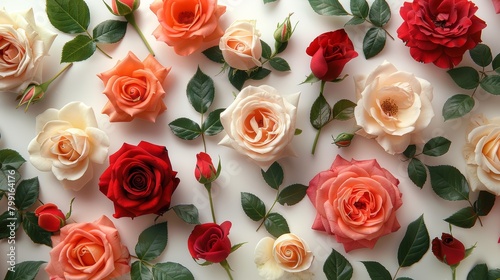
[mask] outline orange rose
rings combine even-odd
[[[150,121],[155,122],[157,116],[166,110],[166,107],[162,100],[165,94],[162,84],[169,72],[171,68],[164,68],[151,54],[142,62],[130,51],[125,59],[118,62],[114,68],[96,75],[101,79],[105,86],[104,94],[108,97],[109,101],[102,110],[102,113],[109,114],[111,122],[125,122],[130,121],[136,117]]]
[[[173,47],[175,52],[179,55],[185,56],[189,55],[198,50],[205,44],[212,41],[217,40],[222,36],[224,32],[219,26],[219,18],[226,12],[226,7],[217,4],[217,0],[156,0],[151,4],[150,8],[156,15],[160,24],[153,33],[157,40],[162,41]]]

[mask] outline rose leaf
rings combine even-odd
[[[202,125],[201,129],[204,134],[209,136],[213,136],[217,134],[223,130],[223,127],[220,121],[220,114],[226,109],[224,108],[219,108],[209,113],[207,117]]]
[[[10,236],[12,223],[14,223],[14,226],[13,231],[16,232],[20,225],[22,221],[22,217],[18,211],[14,209],[8,209],[10,210],[6,211],[0,215],[0,239],[8,238]]]
[[[338,0],[308,0],[310,5],[316,13],[321,14],[319,15],[337,16],[341,16],[348,15],[348,12],[346,11]]]
[[[495,72],[500,73],[500,54],[499,54],[497,55],[496,55],[492,62],[492,67]]]
[[[353,16],[349,21],[345,23],[345,26],[352,25],[357,25],[361,24],[365,22],[365,19],[357,16]]]
[[[285,205],[286,204],[289,206],[296,204],[302,200],[305,197],[308,186],[306,186],[302,184],[293,184],[289,186],[280,191],[278,195],[278,201],[281,205]]]
[[[500,277],[500,269],[492,269],[488,271],[488,280],[490,280],[499,279]]]
[[[486,264],[484,263],[480,264],[478,264],[473,267],[469,272],[466,279],[471,280],[488,279],[488,268]]]
[[[375,56],[376,55],[381,52],[385,45],[386,39],[386,34],[384,30],[382,28],[378,27],[371,27],[367,32],[363,40],[363,51],[366,59],[368,59]]]
[[[199,213],[197,207],[192,204],[185,204],[183,205],[176,205],[172,207],[176,215],[185,222],[189,224],[200,224],[199,219]]]
[[[22,222],[23,228],[25,232],[31,239],[34,243],[48,245],[46,246],[52,247],[52,243],[51,239],[52,233],[45,230],[41,228],[38,224],[38,219],[33,212],[25,212]]]
[[[496,95],[500,95],[500,76],[496,75],[490,75],[481,80],[480,85],[484,90],[492,94]]]
[[[139,261],[135,261],[133,264],[132,262],[130,274],[132,280],[153,280],[153,275],[151,271],[143,262]]]
[[[260,80],[268,76],[271,72],[271,70],[262,67],[258,67],[257,69],[252,71],[247,78],[255,80]]]
[[[406,277],[400,277],[396,278],[396,280],[414,280],[412,278]]]
[[[353,270],[352,266],[348,260],[342,255],[338,252],[332,248],[332,253],[328,257],[325,262],[323,266],[323,270],[328,280],[349,280],[352,278]]]
[[[260,40],[262,51],[262,52],[261,56],[266,59],[270,59],[272,54],[272,52],[271,47],[265,42],[266,41]]]
[[[279,71],[289,71],[290,69],[290,67],[287,61],[280,57],[274,57],[269,60],[270,66]]]
[[[417,187],[422,188],[425,183],[427,179],[427,172],[424,165],[420,160],[416,158],[412,158],[409,163],[407,168],[409,177],[412,181]]]
[[[385,0],[375,0],[372,5],[369,12],[369,18],[372,24],[373,24],[378,27],[382,27],[384,25],[389,21],[391,17],[391,13],[390,8],[388,4]]]
[[[26,161],[17,151],[9,149],[3,149],[1,150],[0,151],[0,166],[3,170],[7,167],[9,167],[13,169],[19,169]]]
[[[219,47],[220,46],[213,46],[203,51],[202,53],[210,60],[217,63],[223,63],[225,62],[221,51]]]
[[[428,250],[430,245],[430,239],[429,234],[426,227],[423,215],[422,215],[414,221],[409,224],[407,228],[406,232],[399,246],[398,251],[398,262],[400,267],[407,267],[412,265],[420,260],[425,254]]]
[[[144,230],[139,236],[138,241],[135,247],[135,251],[139,259],[143,261],[150,261],[160,256],[166,247],[168,239],[168,232],[167,221],[162,223],[156,224]]]
[[[475,89],[479,84],[479,75],[478,71],[473,68],[468,66],[463,66],[465,67],[459,67],[448,70],[447,72],[458,86],[464,89]]]
[[[438,166],[427,166],[430,174],[430,179],[432,188],[437,195],[446,200],[452,201],[463,200],[468,200],[469,196],[469,186],[467,181],[464,175],[456,168],[452,166],[448,165],[440,165]]]
[[[439,136],[431,139],[424,145],[422,153],[429,156],[439,156],[443,155],[448,152],[449,148],[451,144],[451,141],[441,136]]]
[[[316,129],[320,129],[333,119],[332,114],[332,109],[331,109],[329,104],[323,95],[324,94],[320,94],[316,100],[314,102],[311,108],[310,115],[310,122],[312,126]]]
[[[179,118],[169,123],[169,126],[173,133],[178,137],[185,140],[192,140],[198,137],[199,137],[202,132],[202,131],[199,125],[193,121],[187,118]]]
[[[277,190],[282,183],[283,183],[284,173],[282,168],[279,164],[278,162],[274,162],[267,170],[268,171],[261,170],[261,173],[264,179],[268,185],[272,188]]]
[[[391,280],[392,278],[390,272],[381,264],[377,262],[373,261],[362,261],[370,277],[370,279],[385,280]]]
[[[182,265],[178,263],[170,262],[164,263],[157,263],[152,267],[153,277],[155,279],[162,280],[160,279],[179,280],[193,280],[195,279],[191,272],[187,268]]]
[[[231,69],[228,72],[228,78],[230,82],[236,89],[241,90],[244,84],[249,77],[246,71],[238,70],[233,68],[229,68]]]
[[[366,0],[351,0],[350,3],[350,9],[353,16],[363,19],[363,21],[368,16],[369,12],[369,6]]]
[[[39,185],[38,176],[30,179],[22,180],[17,187],[15,195],[15,206],[20,210],[25,210],[32,206],[37,200],[39,195]]]
[[[66,63],[73,62],[82,61],[87,59],[92,56],[96,49],[96,44],[93,39],[88,36],[84,35],[78,35],[73,39],[67,42],[63,47],[61,58],[61,63],[68,62]]]
[[[258,221],[264,218],[266,214],[266,208],[264,202],[259,198],[253,194],[244,192],[242,192],[241,195],[241,204],[244,211],[247,216],[254,221]]]
[[[278,0],[264,0],[264,2],[263,0],[264,4],[271,3],[276,1]]]
[[[41,266],[45,263],[47,262],[43,261],[25,261],[15,265],[15,270],[8,270],[8,271],[4,279],[6,280],[23,279],[35,279],[38,273]]]
[[[54,27],[61,31],[65,33],[74,34],[86,32],[87,29],[90,23],[90,14],[89,9],[85,1],[81,0],[46,0],[46,10],[49,20]]]
[[[495,203],[496,197],[495,195],[486,191],[480,191],[477,199],[474,203],[474,211],[480,216],[484,216],[488,215]]]
[[[403,153],[403,155],[409,159],[413,158],[415,156],[416,150],[416,145],[414,144],[412,144],[408,146]]]
[[[332,114],[333,112],[333,119],[340,120],[348,120],[353,118],[354,116],[354,108],[357,104],[347,99],[342,99],[335,103],[333,107]]]
[[[471,57],[474,62],[478,65],[482,67],[485,67],[489,65],[492,61],[492,54],[491,50],[487,45],[483,44],[478,44],[478,45],[469,51]]]
[[[186,91],[188,99],[190,103],[196,111],[202,114],[206,112],[212,103],[214,99],[215,93],[215,89],[213,80],[207,75],[203,73],[199,67],[198,67],[195,74],[188,83]]]
[[[93,30],[93,37],[96,43],[115,43],[121,40],[125,36],[127,28],[127,21],[110,20],[106,20],[96,26]]]
[[[469,113],[473,108],[475,104],[475,100],[471,96],[464,94],[456,94],[448,99],[443,106],[442,115],[445,121],[447,120],[461,117]]]
[[[286,220],[281,214],[273,212],[268,215],[264,222],[265,227],[268,232],[276,238],[286,233],[290,233],[290,230]]]
[[[477,215],[472,207],[465,207],[456,212],[444,220],[450,224],[463,228],[470,228],[474,226],[477,219]]]

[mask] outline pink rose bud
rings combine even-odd
[[[278,24],[277,28],[274,33],[274,39],[279,43],[283,43],[288,42],[292,35],[295,29],[295,27],[292,28],[292,25],[290,21],[290,17],[291,17],[293,13],[292,13],[288,15],[288,17],[280,24]]]
[[[35,216],[38,217],[38,225],[43,229],[50,232],[55,232],[59,231],[61,227],[63,227],[66,223],[66,217],[62,212],[54,203],[48,203],[38,207],[35,211]]]
[[[23,93],[23,94],[18,97],[20,100],[17,107],[21,106],[26,105],[26,110],[28,109],[30,104],[35,103],[40,100],[42,99],[45,94],[45,92],[41,86],[33,84],[30,84],[26,89]]]
[[[119,16],[124,16],[129,14],[136,10],[139,6],[140,4],[140,0],[112,0],[112,8],[111,12],[116,15]]]
[[[348,133],[340,133],[334,140],[334,144],[338,146],[339,148],[346,147],[350,146],[351,142],[354,137],[354,134]]]
[[[211,157],[206,153],[202,152],[196,155],[197,159],[197,161],[195,171],[195,178],[201,183],[208,183],[214,181],[217,177],[217,173],[216,169],[213,164]]]

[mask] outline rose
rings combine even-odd
[[[188,248],[191,255],[194,259],[200,259],[200,258],[213,263],[219,263],[225,260],[231,252],[231,242],[228,236],[232,223],[226,220],[220,225],[213,223],[207,223],[196,225],[188,238]]]
[[[291,233],[280,235],[276,240],[270,237],[265,237],[259,241],[255,249],[254,261],[256,264],[259,271],[259,275],[265,279],[270,280],[282,278],[285,279],[291,278],[286,273],[296,273],[306,271],[311,265],[314,258],[306,243],[301,238],[296,235]]]
[[[172,169],[167,149],[163,146],[156,145],[142,140],[137,146],[124,143],[120,149],[110,156],[110,165],[99,178],[99,189],[104,194],[114,203],[115,213],[112,215],[116,218],[125,217],[135,217],[152,213],[160,215],[169,209],[172,195],[181,180],[176,177],[177,172]]]
[[[171,68],[164,68],[150,53],[142,63],[132,52],[129,52],[125,58],[117,63],[112,69],[97,75],[102,81],[105,87],[104,94],[108,97],[109,101],[102,110],[102,112],[109,115],[111,122],[130,121],[136,117],[150,121],[155,123],[156,117],[167,109],[162,100],[165,94],[162,84],[169,72]]]
[[[335,31],[325,32],[314,39],[306,49],[307,54],[312,57],[310,64],[311,70],[314,76],[323,81],[332,81],[339,77],[345,65],[352,59],[358,56],[358,53],[355,51],[352,43],[344,29],[340,29]]]
[[[431,84],[426,80],[416,77],[410,73],[397,70],[391,63],[385,61],[366,77],[360,76],[355,76],[355,87],[358,100],[357,105],[354,109],[354,115],[357,123],[362,129],[357,133],[370,138],[374,138],[390,154],[402,153],[410,143],[421,143],[420,132],[428,126],[434,114],[431,102],[433,96]]]
[[[111,4],[112,4],[111,8],[111,12],[116,15],[119,16],[124,16],[129,14],[139,8],[140,4],[140,0],[111,0]]]
[[[221,51],[225,62],[231,67],[240,70],[246,71],[262,65],[260,59],[262,55],[262,48],[260,40],[260,34],[255,26],[255,21],[241,20],[237,20],[228,27],[219,41],[219,48]]]
[[[217,171],[214,165],[213,164],[211,157],[206,153],[202,152],[196,155],[197,159],[197,161],[195,171],[195,179],[201,183],[206,183],[211,182],[216,179],[217,175]]]
[[[399,181],[388,171],[380,166],[375,159],[358,161],[354,160],[348,161],[337,155],[330,169],[319,173],[310,181],[307,194],[317,212],[312,228],[334,235],[337,241],[342,243],[346,252],[359,248],[373,248],[379,238],[397,230],[400,226],[395,213],[402,206],[401,194],[398,188]]]
[[[452,266],[457,264],[465,258],[465,247],[462,242],[456,239],[451,235],[446,233],[442,233],[441,240],[437,237],[432,240],[432,251],[438,260]]]
[[[397,29],[398,36],[410,49],[410,54],[416,61],[426,63],[432,63],[441,68],[452,68],[460,63],[465,52],[475,47],[481,40],[481,31],[486,27],[486,23],[475,15],[478,8],[472,1],[466,0],[415,0],[412,2],[405,2],[399,11],[404,23]]]
[[[175,52],[179,55],[186,56],[200,49],[205,44],[217,40],[222,36],[224,32],[219,26],[219,18],[226,12],[226,7],[217,4],[217,0],[156,0],[151,4],[150,8],[156,15],[160,24],[153,33],[157,40],[162,41],[173,47]]]
[[[50,232],[55,232],[59,231],[61,227],[63,227],[66,223],[66,216],[62,212],[55,204],[51,203],[47,203],[38,207],[37,208],[34,213],[38,220],[38,225],[43,229]]]
[[[500,0],[492,0],[493,5],[496,13],[499,14],[500,12]]]
[[[97,123],[93,109],[81,102],[71,102],[59,110],[51,108],[36,117],[36,124],[37,136],[28,144],[28,150],[30,157],[30,161],[35,167],[41,171],[52,171],[56,178],[67,188],[77,191],[87,184],[93,178],[93,171],[91,163],[97,163],[102,164],[106,159],[108,153],[109,139],[105,132],[97,128]]]
[[[130,272],[130,255],[127,247],[122,244],[118,231],[111,220],[107,216],[103,216],[92,223],[72,223],[61,228],[60,234],[52,236],[53,249],[50,252],[50,261],[45,269],[51,280],[52,279],[112,279]]]
[[[262,169],[266,170],[273,163],[280,158],[293,155],[295,154],[289,144],[291,143],[295,134],[296,116],[299,97],[299,93],[286,97],[280,96],[276,89],[266,85],[263,85],[258,87],[248,86],[242,89],[231,105],[226,108],[220,115],[221,122],[227,135],[218,143],[232,148],[256,162]]]
[[[31,83],[42,83],[42,67],[43,61],[57,35],[40,26],[36,25],[32,8],[22,13],[8,12],[0,8],[0,20],[2,23],[0,26],[0,52],[3,54],[0,57],[0,92],[11,92],[20,93]]]

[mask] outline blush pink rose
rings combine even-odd
[[[500,13],[500,0],[492,0],[492,1],[495,11],[497,14]]]
[[[130,272],[130,255],[128,249],[122,243],[118,232],[111,220],[107,216],[103,216],[92,223],[71,223],[61,228],[60,235],[52,235],[53,248],[50,252],[50,260],[45,270],[51,279],[93,279],[98,280],[112,279]]]
[[[205,45],[211,42],[216,42],[224,33],[219,24],[219,18],[226,12],[226,7],[217,4],[217,0],[155,0],[149,7],[156,15],[160,24],[154,31],[153,34],[158,41],[162,41],[171,46],[178,55],[187,56],[200,49]]]
[[[346,252],[360,248],[373,248],[379,238],[399,229],[400,225],[396,217],[396,210],[402,206],[401,194],[398,188],[399,181],[388,171],[380,166],[376,160],[347,161],[338,154],[330,169],[319,173],[310,181],[307,194],[317,211],[316,218],[311,228],[334,235],[337,241],[342,243]]]
[[[117,63],[112,69],[97,75],[102,81],[105,87],[103,93],[108,97],[109,101],[102,110],[102,113],[109,115],[111,122],[126,122],[130,121],[136,117],[147,120],[151,122],[155,122],[158,115],[166,110],[166,106],[162,100],[165,94],[162,84],[171,69],[163,67],[150,53],[142,62],[130,51],[125,58]]]

